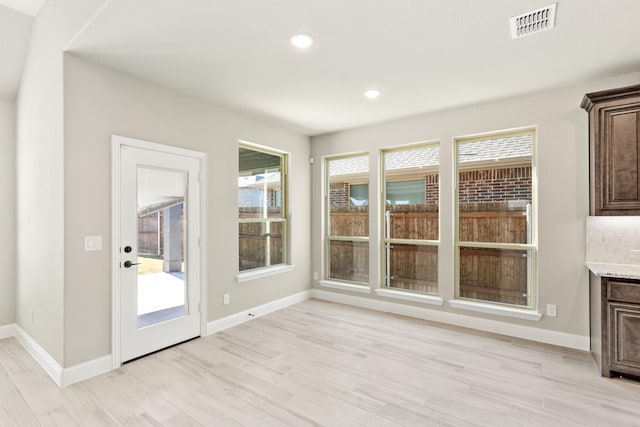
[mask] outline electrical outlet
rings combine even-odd
[[[313,280],[316,280],[316,282],[319,278],[319,276],[318,272],[313,272]]]
[[[547,304],[547,315],[551,317],[556,317],[557,315],[557,309],[555,304]]]
[[[633,249],[631,250],[629,255],[630,259],[635,260],[640,260],[640,249]]]
[[[226,305],[230,303],[230,294],[226,293],[225,295],[224,293],[223,300],[223,304]]]

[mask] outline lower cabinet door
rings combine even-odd
[[[640,305],[619,303],[609,303],[609,353],[610,369],[617,372],[640,376]]]

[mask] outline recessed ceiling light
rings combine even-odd
[[[297,35],[293,35],[290,39],[290,43],[294,46],[300,49],[306,49],[310,47],[313,43],[314,42],[313,38],[309,35],[305,34],[295,34]]]
[[[375,89],[372,89],[367,91],[363,94],[368,98],[371,99],[375,99],[380,96],[381,92],[380,91]]]

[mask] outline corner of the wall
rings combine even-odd
[[[4,339],[12,337],[15,337],[16,333],[15,334],[16,328],[16,324],[14,323],[15,324],[11,324],[0,326],[0,339]]]
[[[107,355],[102,357],[67,368],[63,368],[61,374],[60,385],[64,387],[73,384],[86,380],[113,370],[112,361],[112,355]]]
[[[0,339],[14,337],[58,386],[62,387],[76,383],[107,372],[112,370],[112,356],[109,355],[67,368],[62,368],[60,364],[45,350],[25,331],[20,326],[15,324],[0,326]]]
[[[15,325],[15,337],[31,356],[44,370],[59,387],[61,385],[62,369],[61,365],[45,350],[25,331],[19,326],[19,325]]]

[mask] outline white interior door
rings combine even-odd
[[[201,277],[200,260],[200,190],[199,186],[200,162],[197,158],[122,145],[120,149],[120,222],[119,253],[120,361],[124,362],[166,347],[201,335],[200,302]]]

